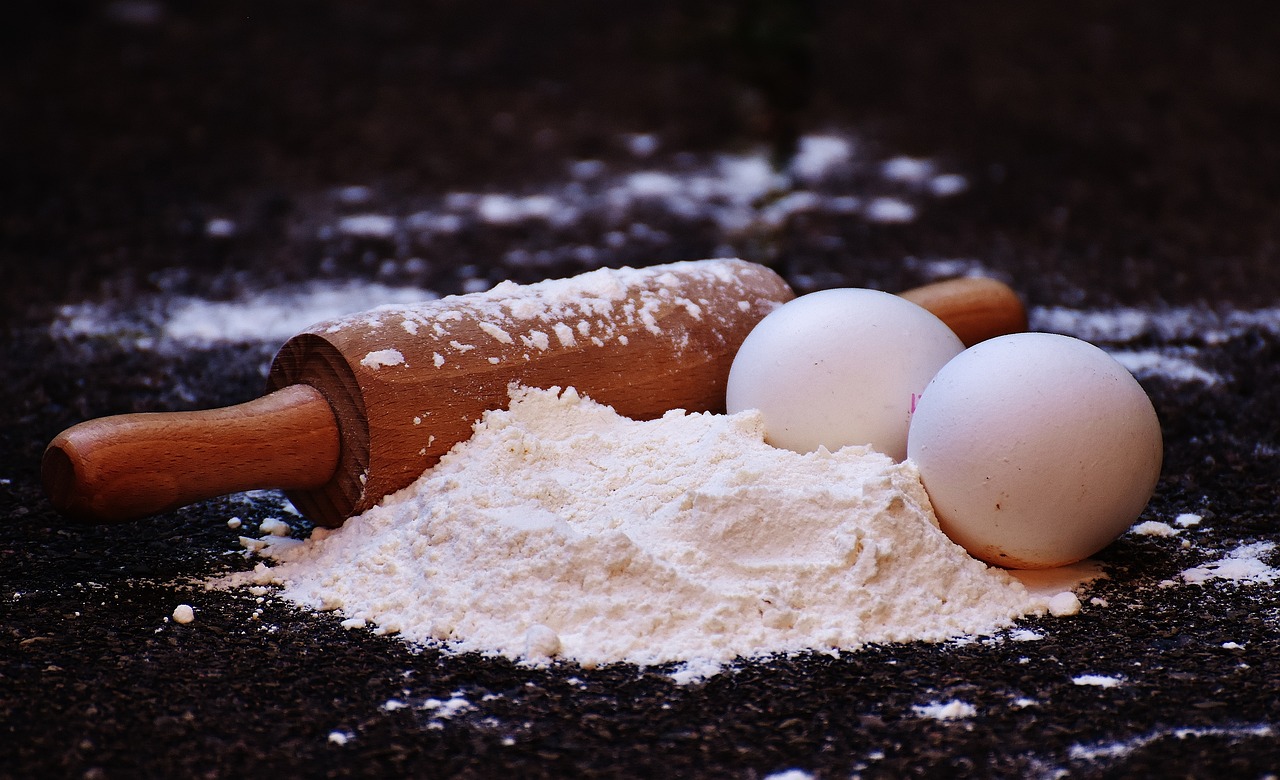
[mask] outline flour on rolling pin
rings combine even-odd
[[[432,339],[431,366],[443,369],[451,360],[478,351],[493,365],[514,357],[525,362],[555,346],[573,348],[589,344],[600,348],[612,343],[627,347],[637,327],[659,338],[669,338],[678,349],[689,345],[688,321],[700,322],[711,303],[706,296],[696,299],[682,295],[690,280],[668,269],[656,275],[650,271],[627,268],[597,270],[569,279],[554,280],[523,286],[507,280],[484,293],[474,293],[421,304],[384,306],[309,329],[335,333],[364,326],[372,337],[384,336],[389,344],[401,344],[405,338],[423,335]],[[742,296],[732,304],[740,313],[761,307],[758,291],[747,290],[731,265],[742,265],[737,261],[720,260],[681,264],[675,270],[697,269],[695,275],[721,287],[722,292],[736,291]],[[369,351],[359,363],[371,369],[408,364],[403,353],[394,346]],[[734,328],[734,320],[726,320],[721,310],[712,307],[706,313],[721,320],[709,325]],[[689,319],[671,321],[666,314],[672,306],[683,309]],[[766,301],[769,311],[776,302]]]
[[[272,389],[301,384],[317,388],[333,408],[343,441],[339,465],[331,482],[319,490],[291,491],[290,497],[306,515],[325,525],[335,525],[409,483],[458,442],[466,439],[484,411],[505,406],[511,383],[540,387],[571,385],[629,418],[650,419],[672,409],[721,411],[729,362],[753,324],[793,295],[783,280],[763,266],[727,259],[678,263],[641,269],[601,269],[574,277],[523,286],[506,281],[491,290],[416,304],[385,306],[319,324],[289,341],[276,358],[268,381]]]

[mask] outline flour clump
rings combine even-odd
[[[633,421],[570,390],[513,388],[509,410],[487,412],[470,440],[461,443],[415,483],[341,526],[301,544],[264,551],[275,563],[223,579],[222,584],[277,584],[285,598],[320,611],[339,603],[342,617],[366,621],[407,640],[537,662],[551,655],[588,666],[609,663],[725,662],[782,653],[854,649],[868,643],[942,639],[996,631],[1024,614],[1044,611],[1045,602],[1005,572],[971,558],[940,531],[915,468],[860,446],[801,454],[765,445],[759,413],[689,414],[678,410],[652,421]]]

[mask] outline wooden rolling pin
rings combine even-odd
[[[722,411],[728,371],[740,343],[763,316],[794,295],[783,280],[765,267],[737,260],[707,260],[636,269],[598,270],[568,279],[523,286],[504,283],[490,291],[405,306],[388,306],[316,325],[285,343],[269,371],[267,396],[242,404],[208,411],[128,414],[87,421],[62,432],[45,450],[42,467],[45,489],[59,512],[86,520],[120,521],[165,511],[205,498],[251,489],[280,488],[312,522],[333,527],[410,483],[471,432],[484,411],[505,407],[512,382],[537,387],[570,386],[626,416],[648,420],[671,410]],[[950,323],[963,324],[965,343],[1026,328],[1019,298],[997,281],[963,280],[925,287],[908,294]]]

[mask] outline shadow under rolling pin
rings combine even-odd
[[[523,286],[505,283],[490,291],[405,306],[391,306],[318,324],[289,340],[277,354],[268,376],[268,395],[243,404],[215,410],[118,415],[80,423],[59,434],[45,451],[42,467],[44,486],[56,509],[69,516],[93,521],[122,521],[173,509],[202,499],[252,489],[280,488],[311,521],[331,528],[408,485],[457,443],[467,439],[484,411],[506,407],[512,382],[535,387],[571,387],[633,419],[653,419],[672,409],[723,411],[726,379],[736,351],[758,320],[794,295],[782,278],[763,266],[736,260],[705,260],[633,269],[602,269],[571,278]],[[1026,315],[1020,300],[1007,286],[990,279],[959,279],[918,288],[902,295],[935,313],[968,344],[1026,328]]]

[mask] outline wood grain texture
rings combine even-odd
[[[253,489],[274,488],[308,489],[328,483],[337,464],[340,447],[337,424],[327,400],[311,387],[293,386],[240,405],[204,411],[118,415],[84,422],[61,433],[46,447],[41,468],[45,489],[56,509],[70,517],[103,521],[118,521],[154,514],[212,496]]]

